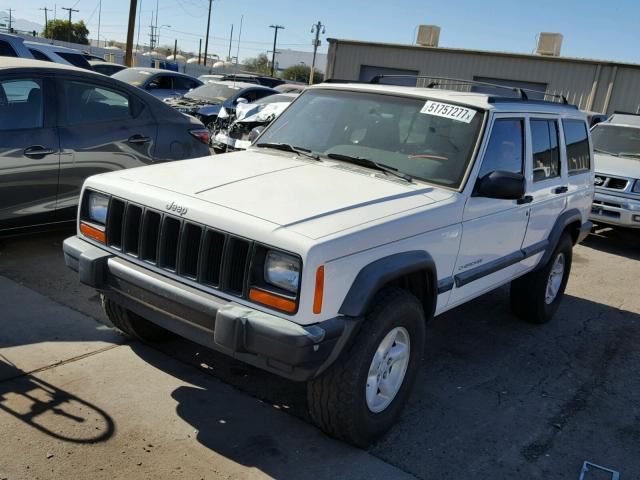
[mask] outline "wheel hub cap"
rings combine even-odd
[[[400,389],[408,366],[410,354],[410,338],[407,330],[403,327],[394,327],[384,338],[379,345],[372,360],[367,377],[366,392],[366,400],[369,410],[375,413],[379,413],[388,407]]]
[[[546,304],[551,304],[556,298],[560,289],[564,275],[565,257],[563,253],[559,253],[554,262],[550,272],[547,284],[545,299]]]

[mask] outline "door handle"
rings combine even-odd
[[[151,138],[138,134],[137,134],[128,138],[127,142],[129,143],[136,144],[142,144],[147,143],[151,141]]]
[[[518,205],[530,203],[533,201],[533,197],[529,195],[527,195],[517,200],[517,203]]]
[[[23,154],[28,157],[44,157],[44,156],[56,153],[56,150],[45,147],[41,145],[34,145],[24,149]]]
[[[559,194],[568,192],[568,187],[566,186],[562,186],[555,188],[553,191],[554,194]]]

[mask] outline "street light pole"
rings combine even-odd
[[[325,26],[319,21],[311,27],[311,33],[315,33],[315,38],[313,42],[313,54],[310,72],[309,77],[309,85],[312,85],[314,80],[314,75],[317,49],[320,44],[320,40],[319,39],[320,33],[325,34]]]
[[[274,29],[274,39],[272,55],[271,74],[272,78],[274,76],[275,66],[276,47],[277,41],[278,30],[280,29],[284,29],[285,27],[284,26],[276,25],[269,25],[271,26],[269,27]]]
[[[204,66],[208,65],[207,64],[208,45],[210,28],[211,15],[212,5],[213,0],[209,0],[208,14],[207,19],[207,27],[205,40],[204,61]]]

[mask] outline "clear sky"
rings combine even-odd
[[[271,49],[273,34],[270,24],[278,24],[287,27],[279,32],[278,47],[311,51],[311,25],[319,20],[326,24],[326,37],[410,44],[414,38],[415,27],[419,24],[436,24],[442,28],[440,46],[529,53],[535,49],[536,34],[541,31],[561,32],[565,36],[561,55],[640,63],[640,0],[539,0],[531,2],[512,0],[395,0],[391,1],[357,0],[213,0],[211,37],[209,50],[222,56],[227,54],[231,24],[235,24],[233,54],[235,54],[240,18],[244,14],[240,60]],[[159,25],[172,25],[160,31],[160,44],[172,44],[176,38],[180,48],[197,51],[199,37],[204,38],[208,0],[138,0],[142,10],[141,44],[147,43],[152,12],[159,1]],[[44,23],[44,12],[38,8],[57,6],[58,19],[65,14],[60,8],[74,6],[81,11],[74,14],[74,19],[84,19],[94,39],[97,33],[98,0],[0,0],[0,11],[13,8],[15,17]],[[125,37],[129,2],[125,0],[102,0],[101,36],[122,41]],[[327,51],[325,41],[321,51]]]

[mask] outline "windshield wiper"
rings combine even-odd
[[[320,157],[316,154],[312,153],[312,151],[308,149],[301,147],[297,147],[287,143],[266,142],[256,144],[256,147],[263,148],[270,148],[299,154],[307,157],[317,161],[321,161]]]
[[[343,161],[378,170],[387,174],[391,174],[408,182],[412,182],[412,177],[405,173],[399,172],[397,168],[382,164],[379,163],[367,158],[336,153],[330,153],[325,156],[331,159]]]

